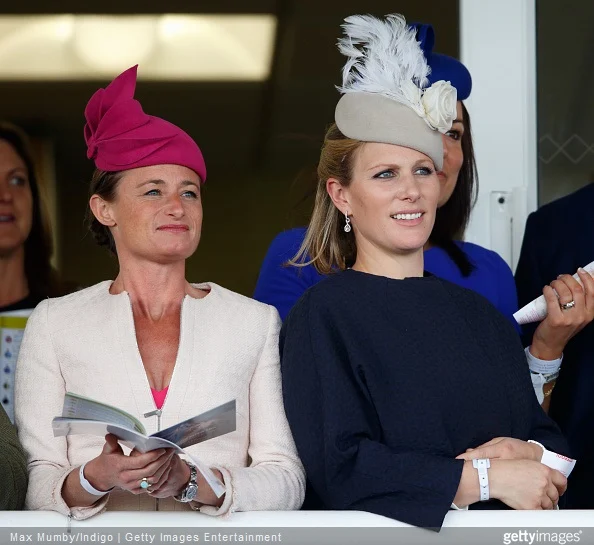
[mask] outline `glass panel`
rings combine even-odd
[[[537,4],[537,69],[539,179],[538,183],[539,205],[549,202],[574,191],[594,180],[594,101],[591,93],[594,83],[594,72],[592,68],[592,52],[594,48],[594,34],[591,27],[594,22],[594,2],[590,0],[568,0],[561,5],[558,0],[539,0]]]

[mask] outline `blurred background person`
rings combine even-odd
[[[3,318],[4,324],[0,324],[0,366],[2,373],[0,401],[10,419],[14,422],[14,380],[20,342],[27,317],[40,301],[48,297],[62,295],[73,289],[61,281],[51,263],[53,248],[51,228],[30,144],[26,135],[21,129],[7,122],[0,122],[0,313],[10,312],[12,316]]]
[[[40,192],[40,188],[30,148],[25,134],[17,127],[5,122],[0,122],[0,312],[33,308],[46,297],[63,295],[66,291],[51,263],[53,248],[50,224]]]

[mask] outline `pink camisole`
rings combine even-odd
[[[167,387],[162,390],[158,391],[155,389],[151,388],[151,392],[157,409],[161,409],[165,400],[167,394],[168,388],[169,387]]]

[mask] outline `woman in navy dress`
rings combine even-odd
[[[295,261],[308,255],[319,274],[330,276],[307,291],[284,320],[280,344],[285,409],[308,479],[305,508],[364,510],[423,527],[439,528],[449,508],[477,508],[554,509],[565,490],[567,468],[545,466],[547,449],[567,456],[567,446],[558,428],[543,412],[532,392],[520,339],[510,322],[480,295],[432,275],[424,275],[423,249],[431,234],[440,194],[439,173],[445,164],[441,134],[448,132],[457,114],[455,91],[445,80],[426,86],[426,65],[419,60],[418,43],[401,16],[389,16],[382,22],[370,16],[347,17],[340,49],[349,59],[343,73],[342,97],[336,107],[335,122],[327,131],[319,163],[316,202],[308,230]]]

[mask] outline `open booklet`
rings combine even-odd
[[[65,394],[62,416],[53,418],[52,424],[54,437],[83,434],[100,435],[113,434],[125,445],[143,453],[160,448],[171,448],[190,457],[218,497],[224,493],[225,488],[210,469],[194,457],[182,450],[192,445],[235,431],[236,427],[236,404],[235,399],[187,420],[148,436],[142,423],[132,415],[115,407],[69,392]]]

